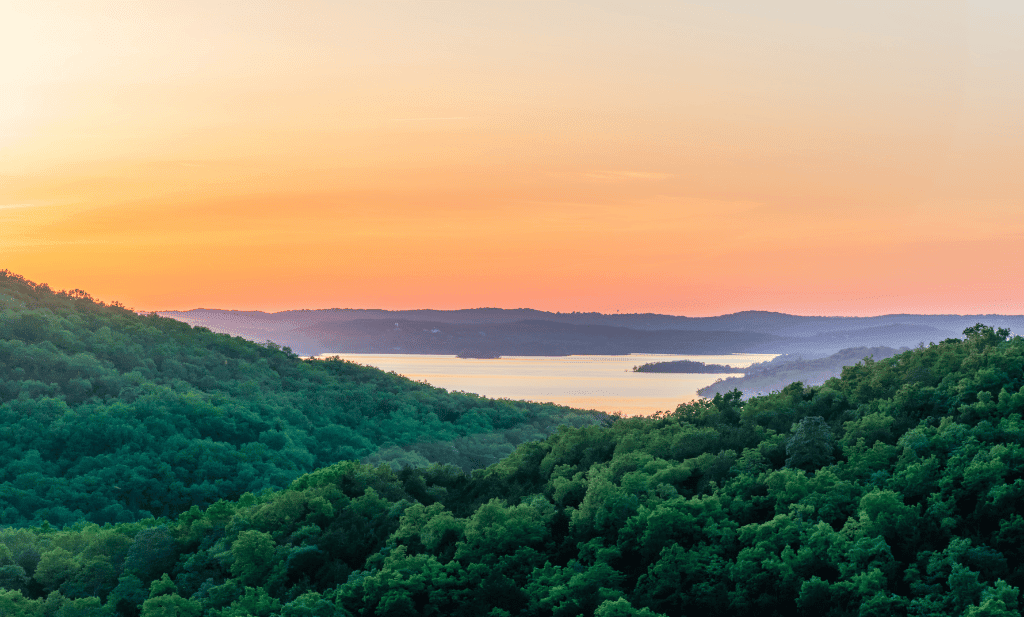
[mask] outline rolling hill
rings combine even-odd
[[[255,343],[155,315],[139,315],[120,306],[97,303],[83,291],[58,292],[0,270],[0,525],[43,521],[63,525],[80,521],[117,522],[177,514],[188,508],[267,489],[282,488],[302,474],[339,461],[365,459],[413,464],[450,463],[468,470],[494,463],[523,442],[542,438],[563,423],[582,425],[604,421],[603,414],[446,391],[377,370],[341,361],[302,360],[288,348]]]

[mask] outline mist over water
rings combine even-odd
[[[698,399],[697,390],[716,381],[739,373],[674,374],[638,373],[631,371],[634,366],[650,362],[685,360],[742,368],[774,358],[777,354],[665,355],[657,354],[550,356],[511,356],[494,359],[459,358],[452,355],[384,354],[324,354],[319,357],[333,356],[389,371],[451,391],[470,392],[493,398],[505,398],[552,403],[609,412],[620,412],[627,416],[648,415],[661,410],[673,410],[678,404]]]

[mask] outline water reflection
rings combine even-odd
[[[680,355],[636,354],[613,356],[596,355],[555,357],[535,356],[513,356],[494,359],[469,359],[448,355],[384,354],[339,353],[333,355],[362,364],[376,367],[453,391],[471,392],[490,397],[538,401],[633,415],[648,415],[657,411],[674,409],[678,404],[696,399],[698,389],[736,373],[714,374],[661,374],[632,372],[634,366],[649,362],[688,360],[741,368],[774,358],[776,354]]]

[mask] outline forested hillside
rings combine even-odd
[[[264,489],[283,488],[302,474],[339,461],[362,459],[452,463],[468,469],[487,466],[510,453],[518,443],[542,438],[562,423],[584,425],[601,421],[605,415],[553,406],[489,399],[469,394],[451,393],[374,369],[340,361],[303,361],[286,348],[257,344],[154,315],[142,316],[117,305],[103,306],[81,291],[57,292],[4,271],[0,272],[0,524],[99,522],[128,522],[151,516],[173,516],[196,504],[202,506]]]
[[[708,398],[735,390],[741,390],[746,397],[766,394],[782,389],[787,385],[798,381],[807,385],[820,385],[829,379],[840,375],[844,367],[854,365],[869,357],[876,361],[885,359],[907,350],[883,346],[881,347],[860,347],[845,349],[829,356],[806,358],[801,356],[785,355],[779,356],[769,361],[754,364],[741,371],[744,375],[725,378],[698,390],[699,395]]]
[[[541,442],[521,445],[510,458],[467,476],[453,466],[400,470],[343,462],[298,478],[287,489],[191,509],[175,519],[105,526],[84,524],[58,531],[49,526],[0,531],[0,575],[8,593],[0,595],[0,615],[170,615],[324,617],[337,615],[646,616],[668,615],[1019,616],[1024,562],[1024,339],[979,324],[952,340],[844,369],[842,376],[815,388],[795,383],[778,392],[744,401],[737,392],[689,404],[657,417],[621,419],[609,426],[565,427]]]

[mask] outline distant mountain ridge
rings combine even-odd
[[[692,317],[650,314],[555,313],[530,309],[479,308],[454,310],[420,309],[416,310],[350,309],[294,310],[273,313],[211,309],[158,312],[163,316],[261,342],[269,340],[305,355],[340,352],[493,355],[547,355],[657,353],[708,354],[753,352],[770,353],[832,353],[851,347],[908,347],[959,337],[965,328],[980,323],[1024,332],[1024,315],[928,315],[898,314],[868,317],[836,317],[802,316],[766,311],[748,311],[713,317]]]

